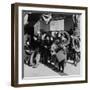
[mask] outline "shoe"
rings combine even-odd
[[[74,66],[77,66],[77,62],[74,62]]]

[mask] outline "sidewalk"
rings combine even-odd
[[[79,75],[80,73],[80,63],[77,64],[77,66],[72,65],[74,64],[66,63],[64,71],[64,73],[57,72],[56,70],[52,70],[52,68],[50,68],[41,63],[40,63],[38,67],[37,68],[33,68],[25,64],[24,65],[24,77],[35,77],[48,76],[59,76],[72,75]]]

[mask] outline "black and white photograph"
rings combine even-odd
[[[68,83],[78,83],[87,82],[87,8],[85,7],[81,7],[59,6],[51,5],[23,4],[16,4],[16,6],[14,6],[14,23],[15,23],[13,27],[14,33],[12,36],[14,39],[12,46],[15,47],[13,51],[14,55],[13,60],[14,58],[14,62],[12,62],[12,66],[14,71],[14,76],[12,76],[16,82],[15,84],[22,85],[46,85],[50,85]]]
[[[81,14],[77,13],[77,14],[72,13],[68,13],[60,12],[59,13],[51,12],[27,11],[23,11],[23,17],[22,15],[23,21],[23,34],[24,40],[23,45],[24,43],[24,77],[33,77],[52,76],[60,76],[79,75],[80,73],[80,53],[81,55],[80,46],[80,39],[81,41],[80,34],[80,18]]]

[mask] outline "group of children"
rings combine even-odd
[[[74,58],[72,59],[75,59],[75,55],[74,54],[76,53],[72,52],[71,56],[70,53],[67,52],[67,48],[68,48],[70,52],[70,50],[72,46],[70,45],[71,43],[70,41],[66,47],[66,43],[65,46],[62,42],[66,40],[66,41],[68,40],[63,33],[59,32],[53,32],[56,34],[54,34],[51,32],[47,33],[49,32],[45,32],[43,33],[39,33],[39,35],[34,35],[32,39],[32,42],[31,40],[31,36],[29,34],[24,38],[27,38],[23,40],[25,40],[24,49],[25,55],[24,53],[25,60],[24,58],[25,63],[26,63],[31,66],[34,67],[34,68],[38,66],[40,62],[46,65],[49,63],[53,65],[54,67],[58,67],[57,68],[60,72],[64,72],[64,66],[66,59],[67,61],[69,56],[71,59],[72,55]]]

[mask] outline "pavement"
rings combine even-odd
[[[50,76],[59,76],[72,75],[79,75],[80,73],[80,63],[77,64],[77,66],[75,66],[71,63],[67,62],[69,63],[66,63],[64,71],[64,73],[61,73],[55,68],[51,65],[52,66],[48,65],[45,65],[41,63],[39,64],[37,68],[34,68],[25,64],[24,65],[24,77],[37,77]]]

